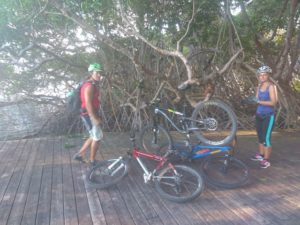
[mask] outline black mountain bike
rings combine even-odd
[[[191,134],[194,134],[199,141],[207,145],[222,146],[231,142],[235,137],[237,129],[237,121],[235,113],[231,109],[230,107],[220,100],[211,100],[199,102],[193,111],[191,117],[187,117],[184,113],[169,108],[165,109],[158,106],[160,101],[156,100],[148,105],[153,108],[152,112],[154,113],[152,122],[143,128],[140,135],[140,139],[142,146],[146,151],[153,152],[157,152],[165,143],[169,143],[169,148],[172,148],[173,141],[169,131],[164,126],[160,124],[160,119],[162,118],[169,123],[173,129],[184,135],[189,139]],[[170,113],[179,118],[179,124],[175,124],[171,117]]]

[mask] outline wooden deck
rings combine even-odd
[[[287,134],[275,134],[273,140],[274,150],[271,167],[267,169],[260,169],[257,162],[252,162],[249,158],[256,150],[256,140],[255,135],[239,135],[239,148],[238,157],[250,166],[251,178],[249,184],[242,188],[234,190],[217,189],[207,186],[201,196],[190,203],[178,204],[161,199],[151,184],[144,185],[142,174],[132,162],[133,168],[125,179],[115,187],[108,190],[98,191],[87,188],[83,178],[87,165],[74,162],[71,157],[81,145],[83,140],[79,139],[68,139],[64,137],[52,137],[0,142],[0,224],[52,225],[68,224],[73,225],[77,224],[142,225],[174,224],[183,225],[201,224],[240,225],[250,224],[257,225],[267,224],[274,225],[300,225],[300,146],[299,133],[291,133]],[[97,154],[98,159],[117,157],[124,154],[130,146],[128,135],[111,133],[106,135],[101,151]],[[70,144],[76,146],[70,148]]]

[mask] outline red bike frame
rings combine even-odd
[[[141,160],[140,157],[145,158],[151,159],[152,160],[157,161],[160,163],[156,166],[155,171],[156,171],[162,168],[167,161],[167,159],[166,157],[157,155],[152,153],[139,151],[137,147],[134,147],[132,151],[131,152],[131,156],[137,160],[140,165],[143,169],[146,174],[149,174],[149,172],[146,167]],[[168,166],[175,170],[174,166],[170,163],[168,163]]]

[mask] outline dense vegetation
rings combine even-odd
[[[1,5],[0,24],[0,74],[2,107],[12,102],[17,103],[28,101],[51,105],[54,114],[60,117],[58,124],[74,123],[65,119],[64,105],[66,93],[87,75],[87,65],[92,62],[103,62],[107,78],[102,85],[102,114],[106,128],[110,130],[121,130],[130,127],[133,122],[140,125],[148,119],[148,114],[144,103],[153,98],[160,85],[165,84],[160,94],[165,104],[180,108],[186,99],[192,106],[203,97],[207,84],[214,86],[214,95],[221,98],[232,106],[239,116],[241,129],[253,125],[248,118],[253,109],[241,104],[242,99],[253,94],[257,85],[256,68],[264,63],[270,65],[274,71],[273,78],[279,90],[279,127],[284,128],[293,128],[297,126],[298,116],[300,112],[299,83],[300,62],[299,57],[300,36],[299,23],[299,0],[293,0],[143,0],[87,0],[83,1],[73,0],[0,0]],[[190,83],[193,88],[185,92],[178,91],[177,86]]]

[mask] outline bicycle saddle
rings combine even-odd
[[[177,88],[179,89],[177,90],[183,91],[187,90],[192,87],[191,86],[189,83],[183,82],[185,83],[180,84]]]

